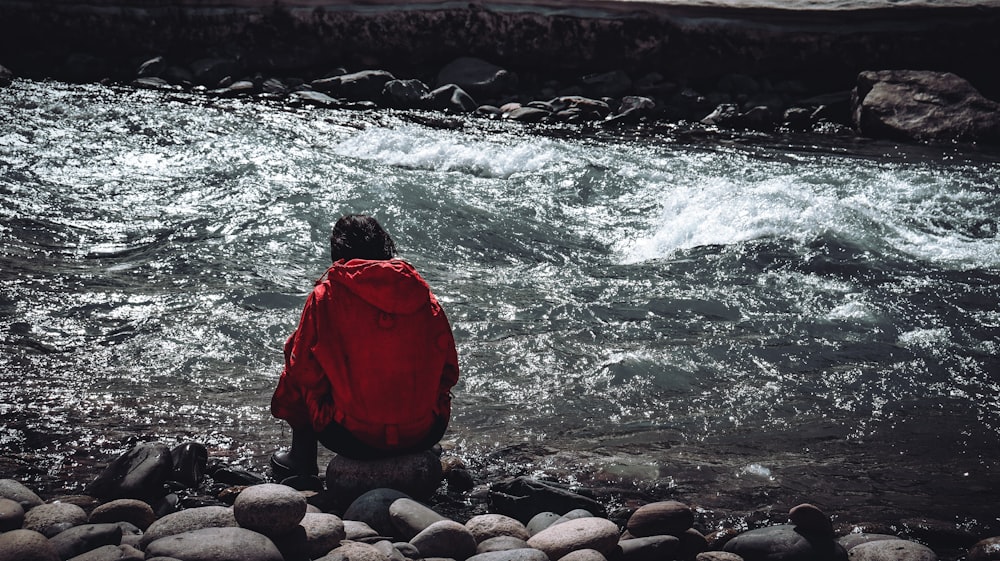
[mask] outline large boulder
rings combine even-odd
[[[776,525],[748,531],[738,535],[727,542],[723,550],[740,556],[746,561],[847,561],[848,557],[845,549],[831,538],[803,532],[792,525]]]
[[[354,460],[341,455],[334,456],[328,465],[326,472],[326,481],[328,489],[338,500],[348,505],[364,493],[379,488],[388,488],[400,491],[418,500],[424,500],[430,497],[442,482],[442,469],[439,457],[431,450],[418,453],[377,460]]]
[[[86,489],[86,494],[105,500],[132,498],[152,502],[164,496],[166,492],[164,485],[172,474],[172,461],[170,449],[163,443],[142,443],[115,459]]]
[[[946,140],[1000,142],[1000,103],[985,98],[967,81],[951,73],[943,72],[903,70],[866,71],[859,74],[856,86],[852,93],[852,117],[854,126],[858,133],[868,137],[907,140]]]

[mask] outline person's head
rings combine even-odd
[[[331,257],[333,262],[343,259],[348,260],[354,259],[383,260],[392,259],[396,254],[395,243],[389,235],[373,217],[361,214],[350,214],[340,218],[334,226],[330,237]]]

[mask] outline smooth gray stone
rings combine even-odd
[[[660,501],[644,505],[636,510],[630,517],[626,526],[629,533],[636,537],[642,537],[660,535],[669,535],[678,536],[691,527],[694,521],[694,514],[689,506],[677,501]]]
[[[511,550],[480,553],[468,558],[467,561],[549,561],[548,556],[543,552],[537,549],[531,548],[520,548]]]
[[[381,551],[373,545],[359,542],[345,541],[340,546],[329,553],[315,561],[386,561]]]
[[[436,522],[447,520],[447,518],[418,502],[407,498],[401,498],[393,502],[389,507],[389,514],[395,531],[392,535],[403,540],[408,541],[425,529]]]
[[[377,460],[354,460],[341,455],[333,456],[326,469],[326,483],[328,491],[348,504],[368,491],[381,488],[395,489],[419,500],[428,499],[439,488],[443,475],[443,470],[439,456],[432,450]]]
[[[47,537],[51,537],[67,529],[87,522],[86,512],[80,507],[74,504],[66,503],[50,503],[37,506],[27,511],[22,528],[37,531]]]
[[[0,561],[60,561],[60,557],[44,535],[34,530],[19,529],[0,534]]]
[[[144,553],[131,546],[125,545],[113,546],[115,545],[105,545],[71,558],[67,561],[144,561],[145,557]]]
[[[477,553],[485,553],[497,551],[503,551],[527,548],[527,541],[513,536],[498,536],[486,539],[480,542],[477,547]]]
[[[26,487],[18,481],[11,479],[0,479],[0,497],[9,499],[19,503],[26,512],[36,506],[44,504],[44,501],[34,492]]]
[[[500,514],[484,514],[471,517],[465,524],[466,528],[472,533],[478,544],[487,539],[499,536],[512,536],[526,541],[530,536],[527,529],[523,523],[511,517]]]
[[[307,501],[304,495],[292,488],[281,484],[266,483],[247,487],[237,497],[233,506],[233,514],[239,526],[255,531],[270,537],[279,537],[289,532],[299,525],[306,513]]]
[[[680,539],[674,536],[662,535],[658,536],[639,537],[620,541],[618,545],[620,552],[614,556],[617,561],[656,561],[673,558],[680,546]]]
[[[554,512],[542,512],[533,516],[529,521],[526,526],[530,536],[534,535],[549,527],[562,517]]]
[[[740,555],[746,561],[847,561],[847,553],[841,545],[832,539],[819,537],[799,532],[791,525],[778,525],[757,529],[742,533],[729,540],[723,548],[724,551]]]
[[[152,508],[147,502],[136,499],[118,499],[103,504],[97,507],[90,513],[88,521],[95,524],[102,523],[129,522],[141,530],[147,529],[157,519]]]
[[[185,561],[284,561],[284,557],[270,539],[263,535],[244,528],[230,527],[221,528],[204,528],[161,538],[149,544],[145,549],[146,555],[151,557],[158,556],[176,557]]]
[[[0,533],[16,529],[22,528],[25,514],[25,510],[20,503],[14,500],[5,498],[0,498]]]
[[[164,537],[194,530],[213,527],[234,527],[238,526],[231,508],[218,506],[209,506],[183,510],[169,514],[155,521],[144,533],[140,542],[140,548],[144,549],[151,542]]]
[[[122,531],[118,524],[106,523],[104,524],[84,524],[70,528],[50,538],[49,541],[59,554],[61,559],[66,559],[77,556],[102,546],[111,545],[117,547],[121,543]]]
[[[897,539],[895,540],[879,540],[857,545],[848,552],[849,561],[938,561],[938,556],[929,548],[921,544],[907,540]]]
[[[888,534],[866,533],[851,533],[840,537],[837,541],[849,552],[855,546],[873,541],[894,540],[901,539],[897,536]]]
[[[381,535],[394,535],[396,530],[389,512],[390,505],[399,498],[412,498],[402,491],[386,488],[377,488],[362,494],[350,504],[344,512],[343,519],[347,521],[356,521],[365,523]]]
[[[462,561],[476,554],[477,545],[474,537],[464,525],[451,520],[442,520],[432,524],[411,539],[410,543],[416,547],[423,557],[445,557]]]
[[[531,537],[528,541],[529,546],[543,551],[552,559],[558,559],[574,550],[585,549],[594,549],[607,556],[611,552],[617,547],[619,536],[619,530],[616,524],[608,519],[595,517],[590,517],[571,520],[559,524],[555,524]]]

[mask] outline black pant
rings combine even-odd
[[[418,444],[406,448],[382,449],[374,447],[360,440],[348,430],[338,423],[333,422],[317,435],[320,443],[326,448],[336,453],[355,460],[372,460],[404,455],[428,450],[438,443],[443,436],[448,426],[448,418],[436,417],[429,433]]]

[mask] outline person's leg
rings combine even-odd
[[[280,478],[296,475],[318,475],[317,465],[318,445],[317,435],[311,430],[305,429],[292,429],[292,439],[291,448],[286,451],[278,451],[271,455],[271,464],[276,476]]]
[[[392,452],[373,447],[360,440],[348,430],[338,423],[334,422],[328,425],[318,436],[319,441],[324,447],[337,454],[356,460],[372,460],[393,456]]]

